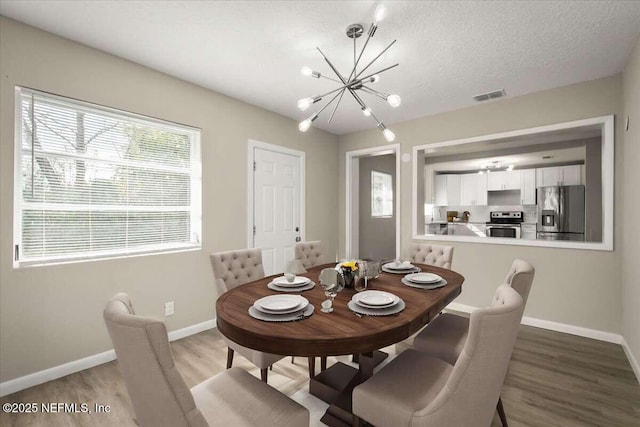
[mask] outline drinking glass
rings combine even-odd
[[[322,303],[322,307],[321,311],[325,313],[329,313],[333,311],[333,301],[338,292],[344,289],[345,284],[341,274],[335,268],[325,268],[320,272],[319,279],[320,285],[324,290],[325,294],[329,299]]]
[[[358,264],[358,275],[354,287],[357,292],[360,292],[366,290],[368,286],[369,270],[369,266],[367,261],[363,260],[359,260],[357,264]]]

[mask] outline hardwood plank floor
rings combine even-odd
[[[526,426],[607,426],[640,427],[640,387],[626,358],[621,346],[569,335],[523,326],[519,334],[503,389],[502,397],[509,422],[511,427]],[[14,414],[0,413],[0,426],[43,426],[52,427],[75,426],[136,426],[133,412],[121,374],[115,361],[1,398],[0,403],[37,402],[88,403],[91,410],[94,404],[111,405],[110,413],[60,413]],[[211,330],[171,343],[176,362],[189,388],[225,369],[226,347],[217,330]],[[290,396],[307,386],[307,362],[305,358],[296,358],[296,363],[291,365],[290,358],[285,358],[274,365],[273,371],[269,371],[269,384]],[[239,355],[233,363],[259,377],[259,370]],[[403,351],[408,345],[401,343],[396,346],[398,351]],[[501,425],[496,415],[492,426]]]

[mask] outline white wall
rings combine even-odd
[[[635,360],[637,370],[639,369],[640,359],[640,261],[640,218],[638,214],[640,210],[640,169],[639,165],[640,157],[640,39],[624,71],[623,85],[624,91],[624,117],[628,116],[630,121],[629,130],[624,135],[624,170],[623,207],[624,214],[621,228],[624,232],[622,246],[623,320],[623,335]],[[640,377],[640,371],[636,370],[636,375]]]
[[[300,134],[294,121],[127,61],[0,16],[0,376],[0,383],[113,348],[102,320],[102,311],[107,300],[118,291],[125,291],[132,295],[137,312],[162,318],[164,301],[175,300],[176,315],[166,319],[170,331],[213,319],[216,296],[208,256],[212,252],[246,247],[247,177],[247,140],[252,139],[285,146],[306,152],[306,211],[306,239],[323,241],[327,259],[334,259],[337,246],[337,201],[334,196],[337,186],[337,137],[316,129]],[[23,269],[12,269],[12,244],[14,116],[14,85],[20,85],[201,128],[203,168],[203,247],[201,251]]]
[[[525,312],[525,316],[620,334],[622,329],[621,299],[620,246],[621,230],[618,226],[615,235],[615,251],[609,252],[468,243],[451,243],[456,248],[452,267],[466,277],[463,292],[456,302],[473,306],[482,306],[488,303],[495,289],[502,281],[513,259],[521,256],[536,267],[536,277]],[[619,75],[513,98],[507,98],[460,110],[430,116],[389,126],[396,134],[402,153],[412,153],[412,146],[490,134],[612,114],[616,115],[616,149],[621,147],[622,77]],[[412,162],[401,164],[401,242],[404,254],[412,240],[411,232]],[[340,187],[344,185],[344,152],[386,143],[377,128],[340,137]],[[622,212],[621,174],[622,157],[616,151],[616,211],[615,216],[616,224],[621,224]],[[344,218],[340,217],[340,249],[344,251]],[[341,198],[340,213],[344,203]]]

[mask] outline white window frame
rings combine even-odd
[[[199,250],[202,248],[202,178],[201,129],[146,116],[53,94],[25,87],[15,86],[14,152],[14,172],[13,247],[12,245],[13,268],[17,268],[109,259],[147,255]],[[177,130],[190,136],[191,140],[191,192],[191,215],[190,228],[192,237],[195,242],[187,243],[170,243],[150,245],[136,248],[125,248],[106,250],[94,253],[85,253],[58,255],[52,255],[22,259],[22,214],[25,203],[23,203],[21,170],[22,162],[22,97],[24,93],[31,93],[62,101],[67,104],[74,104],[78,109],[116,118],[125,118],[132,123],[173,131]],[[100,205],[73,205],[82,209],[90,207],[94,208]],[[60,204],[39,204],[44,207],[60,207]],[[155,212],[159,211],[157,207],[148,209]],[[59,158],[67,156],[56,153]],[[68,157],[82,157],[70,155]],[[178,210],[173,208],[166,210]]]
[[[371,173],[371,218],[393,218],[393,178],[392,174],[380,171],[372,170]],[[391,208],[389,213],[385,213],[384,210],[386,199],[384,195],[386,193],[387,187],[383,185],[383,193],[382,208],[383,212],[380,214],[375,214],[374,211],[375,198],[374,193],[374,174],[383,175],[386,182],[388,176],[389,185],[388,189],[391,193],[392,196],[391,201]]]

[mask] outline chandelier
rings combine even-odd
[[[338,79],[326,76],[305,66],[300,70],[303,75],[313,77],[318,79],[322,78],[330,80],[340,84],[336,89],[320,95],[308,98],[300,99],[297,104],[298,108],[302,111],[306,111],[309,107],[327,97],[334,95],[319,110],[300,123],[298,127],[300,131],[306,132],[323,111],[338,99],[327,122],[331,122],[344,95],[347,91],[359,105],[364,116],[370,117],[374,120],[388,142],[395,141],[395,134],[389,129],[385,125],[364,102],[359,93],[365,93],[384,99],[391,107],[396,108],[401,104],[401,96],[379,92],[368,85],[376,83],[380,80],[379,75],[399,65],[398,63],[368,74],[364,73],[397,41],[394,40],[365,66],[358,70],[360,60],[370,40],[374,35],[385,14],[385,8],[381,5],[375,9],[374,21],[369,27],[366,40],[357,56],[357,39],[365,33],[362,25],[358,24],[349,25],[346,30],[346,35],[353,40],[353,58],[354,64],[348,76],[341,74],[318,46],[317,49]]]

